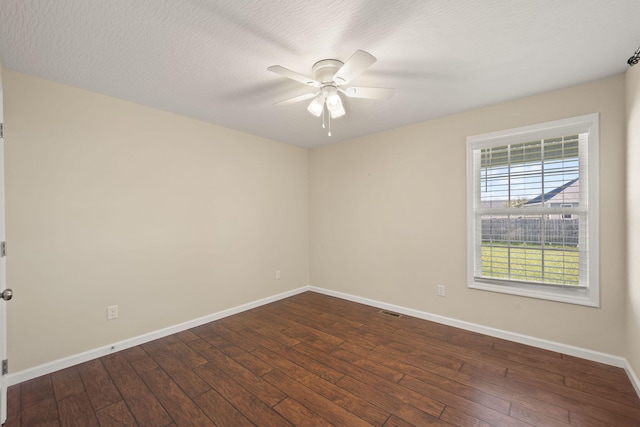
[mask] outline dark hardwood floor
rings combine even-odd
[[[624,371],[625,370],[405,316],[398,318],[380,313],[380,309],[308,292],[10,387],[9,392],[9,417],[5,426],[275,426],[432,426],[640,426],[640,400]]]

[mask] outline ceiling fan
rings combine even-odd
[[[316,91],[278,102],[274,105],[286,105],[314,98],[306,109],[317,117],[323,116],[323,129],[325,125],[325,109],[328,113],[329,121],[329,135],[331,137],[330,120],[346,115],[340,94],[341,93],[350,98],[359,98],[379,100],[389,99],[394,93],[396,89],[388,88],[347,86],[350,82],[361,74],[376,61],[375,57],[369,53],[359,49],[345,62],[334,59],[325,59],[317,62],[312,66],[313,79],[278,65],[268,67],[269,71],[318,89]]]

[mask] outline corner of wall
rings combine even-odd
[[[625,75],[626,85],[626,116],[627,130],[626,153],[627,192],[626,197],[627,223],[627,284],[626,313],[626,346],[625,353],[629,366],[628,371],[640,373],[640,265],[636,262],[640,257],[640,65],[628,69]]]

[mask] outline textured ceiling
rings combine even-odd
[[[490,104],[563,87],[625,72],[627,60],[640,45],[640,0],[344,0],[304,1],[282,0],[1,0],[0,5],[0,59],[6,68],[187,116],[274,140],[311,148]],[[267,67],[277,64],[310,76],[312,64],[321,59],[332,58],[346,61],[357,48],[377,56],[378,61],[352,83],[358,86],[396,87],[395,97],[388,101],[345,99],[346,116],[333,121],[333,136],[329,138],[321,127],[321,120],[306,112],[307,102],[283,106],[272,105],[278,101],[309,92],[308,87],[267,71]]]

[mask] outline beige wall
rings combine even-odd
[[[624,76],[619,76],[450,116],[338,144],[313,149],[310,158],[310,203],[311,281],[312,285],[509,331],[616,355],[624,355],[624,309],[626,297],[625,200],[625,151]],[[575,116],[594,112],[600,112],[600,176],[601,309],[467,289],[466,282],[466,137],[473,135]],[[436,297],[437,284],[446,285],[446,297]]]
[[[5,70],[6,169],[8,265],[8,281],[16,294],[8,309],[8,346],[12,373],[17,371],[220,311],[308,284],[308,151],[134,104]],[[118,304],[120,319],[106,322],[106,306]],[[277,269],[282,271],[281,281],[273,279]]]
[[[626,74],[627,92],[627,208],[628,234],[628,288],[626,302],[627,321],[626,325],[627,337],[627,347],[626,358],[636,374],[640,376],[640,65],[629,69]]]
[[[313,285],[501,329],[617,355],[627,355],[637,373],[640,369],[640,308],[627,300],[639,301],[640,275],[629,262],[630,294],[626,291],[625,158],[625,76],[620,76],[447,117],[309,151],[6,70],[3,76],[5,91],[8,281],[17,293],[8,310],[9,354],[14,372],[306,285],[310,276]],[[597,309],[466,289],[466,225],[465,139],[472,135],[593,112],[601,113],[601,308]],[[626,91],[640,104],[639,78],[629,72]],[[106,322],[106,305],[119,304],[120,319]],[[630,137],[628,151],[630,162],[640,160]],[[436,284],[447,285],[447,297],[436,297]],[[630,240],[630,251],[640,252],[640,241]],[[629,220],[640,213],[629,203]],[[640,194],[629,184],[629,200]],[[282,280],[274,280],[274,270],[282,270]],[[629,307],[625,332],[625,304]]]

